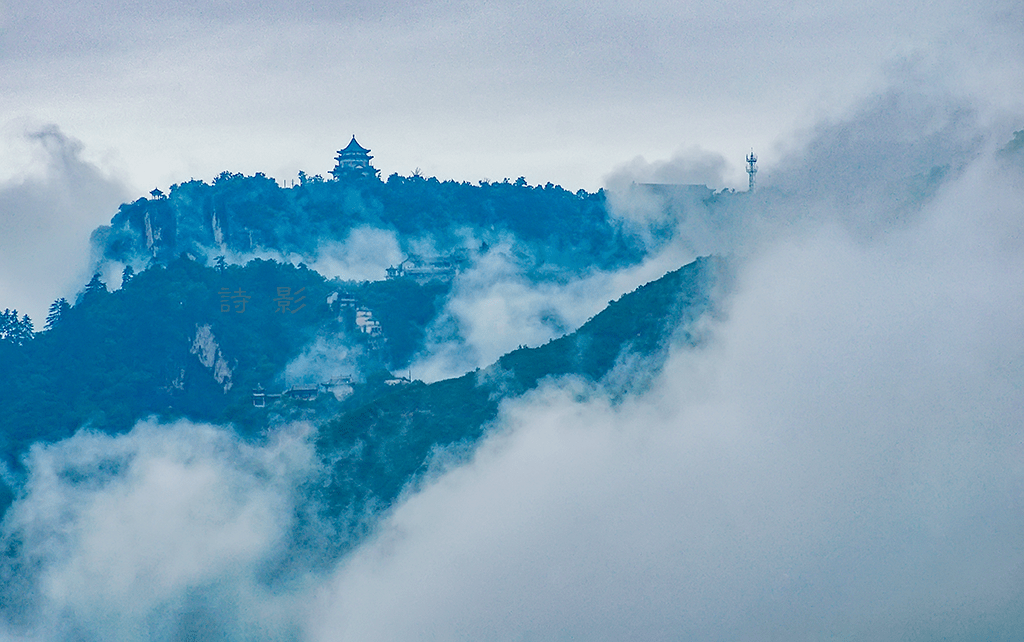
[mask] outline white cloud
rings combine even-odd
[[[343,242],[329,242],[321,244],[314,259],[309,266],[327,277],[335,277],[345,280],[382,280],[385,276],[386,268],[400,263],[404,257],[396,235],[393,231],[364,227],[359,227],[351,230]]]
[[[724,173],[728,163],[720,154],[709,152],[698,147],[677,151],[670,160],[649,162],[640,156],[619,167],[606,177],[605,182],[609,189],[620,190],[627,188],[631,182],[643,183],[704,185],[716,190],[725,187]]]
[[[182,639],[191,636],[254,640],[254,635],[277,639],[294,629],[303,609],[294,592],[306,582],[303,561],[316,557],[288,544],[298,511],[296,487],[316,474],[316,462],[306,427],[294,426],[273,434],[263,446],[246,444],[226,430],[183,422],[167,425],[146,422],[121,437],[82,432],[58,444],[34,447],[25,461],[28,475],[23,497],[13,505],[4,522],[4,542],[20,554],[4,558],[4,613],[9,622],[20,622],[26,633],[44,639]],[[272,578],[282,559],[287,561],[286,582],[275,583]]]
[[[567,380],[505,406],[496,428],[467,465],[447,470],[402,501],[372,540],[341,560],[327,584],[318,573],[317,550],[292,538],[318,465],[307,434],[296,427],[255,446],[210,426],[141,424],[124,436],[84,433],[29,454],[27,485],[5,520],[4,605],[9,628],[38,639],[178,639],[192,635],[222,639],[595,639],[821,639],[829,637],[905,640],[957,636],[967,639],[1009,638],[1020,628],[1024,474],[1019,393],[1024,386],[1024,178],[1019,167],[991,161],[988,150],[940,188],[915,216],[867,237],[832,214],[806,217],[752,245],[739,265],[735,290],[701,350],[678,348],[648,393],[614,403],[584,384]],[[328,542],[332,532],[313,519],[306,534]],[[500,263],[490,271],[515,284],[516,267]]]
[[[609,301],[696,258],[688,249],[669,242],[638,265],[613,272],[594,270],[582,276],[559,280],[536,279],[528,274],[531,260],[527,250],[511,239],[505,239],[475,259],[472,265],[455,279],[452,292],[440,314],[429,329],[425,354],[411,365],[413,377],[426,381],[434,381],[460,375],[475,368],[489,365],[502,355],[522,345],[536,346],[573,331],[603,309]]]
[[[1004,82],[969,104],[979,115],[965,118],[957,103],[912,87],[853,116],[812,130],[791,162],[779,162],[763,192],[723,220],[684,220],[661,256],[622,274],[595,274],[564,285],[528,285],[509,247],[494,249],[458,283],[447,310],[462,340],[434,346],[459,353],[437,372],[482,364],[515,344],[551,337],[550,312],[568,327],[599,310],[606,300],[711,248],[735,254],[739,273],[725,318],[713,325],[713,341],[699,351],[677,349],[649,393],[613,404],[579,382],[563,382],[505,406],[497,428],[468,465],[444,473],[400,504],[374,539],[340,562],[326,588],[309,570],[314,552],[288,541],[304,481],[316,478],[314,451],[304,435],[287,433],[263,446],[246,445],[215,427],[143,424],[126,436],[82,434],[29,455],[27,485],[5,520],[4,610],[11,626],[43,639],[254,639],[715,639],[1013,639],[1020,629],[1024,492],[1021,391],[1024,387],[1024,175],[988,160],[1003,133],[986,134],[976,123],[1013,123],[1020,55],[978,73]],[[657,65],[685,57],[665,35],[692,11],[694,43],[715,39],[717,47],[684,49],[705,58],[735,49],[735,61],[699,71],[707,82],[724,75],[721,93],[690,99],[728,124],[745,114],[723,108],[746,97],[747,29],[729,29],[736,20],[777,43],[758,60],[764,70],[784,58],[786,70],[766,74],[760,85],[806,105],[815,82],[854,62],[861,72],[835,74],[828,88],[844,102],[877,55],[954,36],[962,23],[969,38],[951,44],[949,57],[988,61],[1007,35],[985,28],[994,10],[1015,18],[1020,8],[987,4],[978,22],[951,7],[889,4],[852,7],[766,6],[747,21],[740,10],[690,7],[661,22],[631,13],[632,28],[607,20],[613,48],[582,37],[583,61],[570,65],[578,47],[532,47],[568,30],[532,33],[529,21],[513,24],[497,41],[470,19],[451,28],[455,41],[422,30],[390,51],[369,27],[347,42],[358,53],[331,77],[348,97],[369,86],[389,125],[378,130],[402,143],[416,124],[408,158],[451,151],[452,164],[492,172],[472,150],[492,150],[503,158],[530,158],[532,140],[545,139],[540,166],[551,167],[551,148],[623,159],[625,147],[666,145],[665,155],[693,136],[665,124],[680,90],[701,86],[682,70],[628,76],[631,59]],[[420,55],[398,76],[430,89],[425,106],[351,73],[368,56],[392,61],[443,49],[445,56]],[[482,98],[457,94],[436,75],[492,39],[494,47],[450,81],[480,88]],[[951,161],[950,171],[921,199],[912,182],[937,157]],[[580,85],[537,62],[495,73],[522,51],[549,61],[559,54]],[[325,100],[333,118],[364,118],[368,104]],[[423,125],[424,113],[459,122],[454,151],[444,127]],[[587,104],[567,127],[574,145],[553,134],[581,95]],[[600,67],[608,91],[565,91],[591,82],[585,71]],[[296,136],[290,128],[278,137],[298,147],[324,138],[321,130]],[[196,91],[238,70],[228,65],[185,89]],[[498,108],[498,101],[529,85],[549,88]],[[821,181],[820,169],[839,150],[837,182]],[[542,112],[522,111],[556,91],[565,100]],[[876,38],[878,24],[888,36],[862,59],[849,55]],[[46,104],[45,92],[20,89],[20,105]],[[625,114],[652,127],[616,128]],[[56,163],[64,144],[46,152],[41,168]],[[202,138],[212,125],[205,120],[182,144]],[[314,521],[309,529],[324,541],[333,535]],[[535,139],[521,133],[530,122],[540,122]],[[239,106],[260,97],[257,82]],[[488,138],[497,120],[509,131]],[[253,132],[252,121],[225,126]],[[755,17],[784,17],[763,27]],[[449,95],[463,111],[445,109]]]
[[[886,640],[1011,638],[1020,627],[1024,520],[1020,390],[1024,387],[1024,250],[1020,243],[1024,195],[1006,171],[983,159],[941,190],[914,222],[869,242],[833,220],[811,222],[762,247],[742,265],[726,318],[714,327],[714,341],[700,351],[677,350],[653,391],[613,407],[599,394],[566,382],[506,407],[501,424],[468,465],[445,475],[400,506],[378,538],[340,566],[332,588],[322,594],[312,638],[443,639],[735,640],[852,638]]]
[[[124,196],[125,190],[121,184],[94,164],[84,159],[82,144],[62,133],[55,125],[34,128],[19,128],[6,133],[9,155],[3,159],[3,177],[0,181],[0,307],[15,308],[31,316],[38,330],[42,328],[50,302],[62,296],[70,299],[88,281],[91,258],[89,235],[96,226],[109,220]]]
[[[341,377],[354,377],[358,375],[358,359],[362,351],[360,347],[347,340],[344,334],[334,336],[319,336],[306,346],[300,355],[287,364],[283,376],[285,385],[308,385],[325,382]]]

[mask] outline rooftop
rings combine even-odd
[[[351,141],[346,147],[339,151],[339,153],[368,153],[370,150],[362,147],[356,140],[355,136],[353,134]]]

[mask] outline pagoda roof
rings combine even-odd
[[[340,153],[368,153],[370,150],[362,147],[356,140],[354,134],[349,144],[343,149],[338,152]]]

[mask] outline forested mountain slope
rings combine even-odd
[[[82,428],[121,433],[150,414],[165,422],[179,417],[234,426],[241,435],[254,438],[272,426],[298,419],[319,424],[317,448],[330,473],[330,482],[318,491],[331,519],[341,516],[348,530],[369,510],[389,505],[404,486],[424,471],[437,449],[461,448],[468,453],[496,414],[501,401],[535,388],[544,378],[570,375],[601,384],[617,395],[638,391],[662,362],[670,340],[694,343],[688,324],[712,306],[711,294],[723,268],[719,259],[701,259],[621,297],[574,332],[541,346],[514,350],[487,368],[428,385],[421,382],[387,385],[390,366],[405,363],[422,344],[422,331],[446,295],[449,284],[402,279],[359,283],[330,282],[312,270],[262,260],[214,269],[184,257],[142,272],[111,293],[95,280],[75,305],[63,311],[52,327],[24,345],[1,345],[4,367],[0,372],[0,436],[8,470],[17,473],[22,455],[32,443],[58,441]],[[263,407],[253,406],[253,389],[282,390],[294,383],[283,376],[289,363],[325,337],[331,349],[351,352],[351,393],[341,398],[322,393],[310,399],[277,395]],[[382,335],[374,337],[356,329],[353,317],[356,304],[379,317]],[[643,368],[622,368],[619,377],[608,377],[624,359],[642,360]],[[281,288],[289,289],[292,311],[281,310]]]
[[[325,490],[331,514],[358,517],[370,506],[388,506],[415,476],[426,471],[437,452],[446,451],[457,460],[469,453],[495,417],[501,402],[532,390],[548,377],[575,376],[602,387],[614,396],[640,392],[663,363],[671,342],[694,346],[700,341],[692,323],[713,308],[716,289],[724,285],[725,268],[721,259],[703,258],[672,272],[620,298],[573,333],[534,348],[524,347],[505,355],[490,367],[429,385],[418,382],[396,387],[351,408],[359,399],[353,398],[344,412],[320,428],[318,448],[331,470],[331,484]]]
[[[203,261],[222,254],[272,252],[282,256],[315,257],[325,243],[343,241],[355,227],[393,231],[406,253],[416,246],[411,241],[425,239],[441,251],[463,248],[470,236],[474,243],[495,243],[508,234],[530,248],[537,265],[574,270],[612,267],[638,261],[643,256],[643,245],[627,234],[608,212],[605,193],[569,192],[557,185],[530,186],[523,180],[474,184],[395,174],[382,182],[374,176],[352,176],[339,181],[303,176],[300,183],[286,188],[262,174],[251,176],[224,172],[211,183],[195,180],[171,186],[167,194],[155,189],[150,196],[122,205],[108,226],[97,228],[92,238],[99,254],[109,260],[143,266],[171,261],[185,251]]]
[[[352,352],[349,374],[372,374],[394,364],[403,365],[422,346],[424,327],[435,314],[450,285],[442,282],[420,284],[408,279],[350,284],[328,280],[312,270],[257,259],[244,266],[206,267],[186,257],[143,271],[112,293],[96,280],[75,305],[63,311],[51,328],[23,345],[0,343],[0,406],[0,442],[9,464],[16,466],[17,458],[31,442],[60,440],[84,425],[102,431],[123,431],[151,413],[165,420],[180,417],[235,425],[242,433],[252,434],[267,426],[267,416],[252,409],[252,389],[259,384],[273,390],[299,383],[319,383],[313,372],[303,381],[286,381],[284,368],[319,336],[329,337]],[[378,341],[354,327],[355,306],[363,306],[377,318],[388,340]],[[354,302],[344,310],[338,303],[341,293]]]

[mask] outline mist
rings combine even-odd
[[[177,640],[182,639],[294,639],[303,615],[300,597],[317,554],[293,545],[292,534],[302,513],[301,486],[316,477],[317,467],[307,428],[296,424],[273,434],[261,444],[244,443],[228,429],[182,422],[166,425],[143,421],[126,435],[110,436],[84,431],[58,444],[34,447],[24,462],[29,472],[20,499],[5,516],[2,595],[8,635],[24,635],[29,639]]]
[[[89,233],[126,199],[127,190],[119,180],[85,158],[82,143],[66,135],[55,125],[27,126],[21,123],[7,128],[4,135],[8,158],[3,159],[4,173],[0,178],[0,307],[16,309],[30,315],[38,331],[42,329],[50,303],[61,296],[73,300],[74,295],[89,279],[92,260]]]
[[[728,164],[725,158],[719,154],[703,150],[699,146],[678,150],[669,160],[649,162],[642,156],[638,156],[615,170],[605,178],[606,187],[613,191],[621,191],[628,188],[631,183],[678,184],[704,185],[714,189],[726,188],[725,181]],[[737,188],[742,186],[732,185]]]
[[[283,375],[284,385],[306,385],[323,382],[342,377],[358,378],[359,373],[358,360],[362,353],[361,347],[349,341],[342,335],[317,336],[303,351],[303,352],[286,365]]]
[[[504,354],[522,346],[536,347],[575,330],[607,305],[612,300],[696,258],[690,249],[669,239],[647,255],[641,263],[616,270],[588,269],[581,274],[557,273],[551,278],[538,278],[534,269],[535,261],[530,248],[508,236],[481,254],[475,255],[469,267],[456,276],[451,292],[442,310],[428,329],[426,346],[421,356],[411,366],[414,378],[429,382],[456,376],[491,364]]]
[[[782,639],[971,640],[1014,639],[1023,626],[1024,483],[1021,392],[1024,384],[1024,248],[1020,242],[1024,215],[1023,167],[999,161],[990,144],[902,220],[889,219],[870,236],[849,221],[880,222],[873,212],[817,212],[747,253],[721,320],[708,323],[713,339],[700,349],[677,347],[653,391],[613,406],[597,388],[564,380],[505,407],[499,426],[466,467],[448,473],[398,507],[379,536],[340,566],[332,587],[321,598],[313,639],[669,639],[754,640]]]
[[[404,258],[397,235],[393,231],[364,227],[359,227],[351,230],[343,242],[325,242],[321,244],[316,255],[310,264],[313,269],[327,277],[335,277],[345,280],[380,280],[384,278],[387,268],[399,264]]]
[[[1024,629],[1024,405],[1024,161],[1009,141],[1022,126],[941,90],[905,86],[866,100],[850,113],[796,134],[758,190],[719,206],[621,200],[619,213],[639,226],[668,226],[669,233],[648,263],[620,272],[597,272],[563,283],[528,283],[512,242],[491,249],[457,280],[445,312],[450,331],[434,328],[435,373],[479,365],[517,343],[540,342],[587,319],[614,296],[706,252],[727,255],[736,276],[715,317],[704,319],[702,346],[673,345],[668,362],[644,393],[611,400],[599,385],[565,377],[506,404],[467,464],[447,467],[409,488],[361,545],[337,560],[316,556],[343,536],[316,520],[309,487],[321,482],[309,427],[290,426],[258,443],[243,442],[227,428],[143,422],[127,435],[104,436],[85,431],[61,443],[35,447],[25,460],[26,478],[4,524],[3,612],[8,633],[33,639],[562,640],[822,640],[1012,640]],[[616,377],[637,376],[625,361]]]

